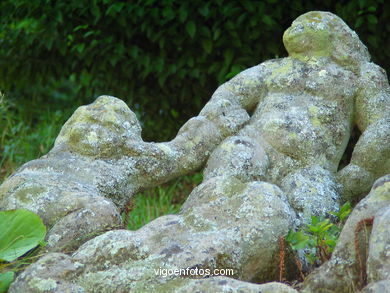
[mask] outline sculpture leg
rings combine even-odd
[[[250,138],[246,136],[233,136],[224,140],[214,151],[211,155],[207,163],[207,165],[204,171],[204,180],[206,181],[210,178],[223,175],[224,176],[233,176],[242,181],[243,182],[255,181],[263,179],[268,167],[268,158],[265,152],[255,139]]]
[[[329,212],[337,212],[339,208],[340,192],[340,187],[336,182],[335,175],[331,172],[324,169],[317,165],[316,165],[303,168],[291,173],[284,178],[281,183],[281,188],[286,194],[291,207],[295,210],[300,221],[299,221],[298,225],[309,224],[311,221],[311,216],[315,216],[324,217],[329,216]]]
[[[374,181],[390,172],[390,119],[381,119],[368,126],[355,146],[352,156],[350,164],[338,172],[338,181],[343,185],[342,195],[345,200],[354,201],[358,201],[368,194]]]

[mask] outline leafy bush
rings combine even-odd
[[[286,55],[281,40],[283,32],[297,16],[310,10],[328,10],[336,13],[358,32],[379,64],[389,69],[389,60],[390,3],[383,0],[365,0],[353,1],[319,0],[309,1],[299,0],[235,1],[219,0],[206,2],[198,0],[190,1],[166,0],[127,1],[101,0],[83,1],[5,0],[0,2],[0,87],[20,103],[31,100],[44,104],[49,104],[57,110],[72,104],[88,103],[99,94],[110,94],[125,99],[139,115],[145,127],[144,138],[149,139],[166,139],[172,136],[184,121],[197,113],[218,85],[241,70],[270,58]]]

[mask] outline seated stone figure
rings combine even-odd
[[[180,130],[175,139],[165,143],[148,143],[141,140],[141,129],[133,112],[121,100],[106,96],[99,97],[93,104],[79,108],[63,127],[54,147],[46,156],[26,164],[15,174],[5,181],[0,189],[0,205],[1,209],[26,208],[39,213],[49,227],[47,250],[60,252],[83,244],[71,256],[61,253],[49,253],[23,272],[11,287],[10,292],[178,292],[194,291],[197,285],[216,293],[223,290],[254,292],[295,292],[290,288],[279,284],[253,285],[227,278],[213,278],[194,280],[200,276],[177,276],[159,277],[154,273],[160,269],[211,269],[232,268],[236,279],[262,282],[275,280],[277,275],[278,240],[291,229],[308,222],[311,215],[323,216],[338,209],[340,201],[357,198],[367,194],[374,180],[390,172],[390,91],[385,71],[370,61],[368,51],[355,34],[339,17],[327,12],[309,12],[296,19],[282,37],[290,57],[268,61],[244,71],[219,87],[197,117],[190,119]],[[191,194],[178,214],[160,217],[136,231],[116,230],[103,233],[120,225],[119,212],[133,195],[140,190],[157,185],[205,165],[204,180]],[[362,133],[356,145],[349,165],[338,172],[339,165],[355,125]]]

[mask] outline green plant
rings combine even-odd
[[[41,219],[37,214],[27,210],[8,210],[0,212],[0,293],[6,292],[9,286],[12,282],[14,278],[14,271],[16,271],[18,267],[25,264],[26,260],[22,258],[18,260],[17,259],[38,246],[43,246],[46,233],[46,228]]]
[[[294,251],[305,249],[306,257],[310,264],[319,264],[323,263],[329,259],[336,245],[343,224],[351,211],[351,206],[349,201],[342,206],[338,212],[331,213],[337,220],[337,224],[332,223],[329,218],[321,218],[314,216],[311,217],[311,223],[297,231],[290,230],[286,237],[286,241]]]

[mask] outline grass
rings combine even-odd
[[[126,225],[129,230],[136,230],[158,217],[168,214],[176,214],[180,209],[192,189],[202,181],[202,173],[196,173],[191,175],[181,177],[161,186],[151,189],[145,191],[136,195],[130,204],[129,211],[124,213],[123,218]]]
[[[36,105],[18,105],[14,102],[9,101],[0,92],[0,183],[20,166],[26,162],[38,158],[46,153],[51,149],[58,134],[62,126],[75,109],[70,107],[66,110],[52,110],[49,108],[43,109]],[[135,230],[161,215],[177,213],[188,195],[194,187],[200,183],[203,176],[199,173],[190,175],[181,177],[161,186],[148,190],[136,195],[134,199],[131,203],[131,211],[123,215],[123,219],[127,222],[128,229]]]
[[[31,116],[28,107],[18,107],[15,102],[7,101],[2,94],[0,97],[0,182],[2,182],[6,177],[12,173],[21,165],[26,162],[37,158],[47,153],[52,147],[62,125],[69,116],[69,111],[51,111],[48,109],[41,109],[38,115]]]

